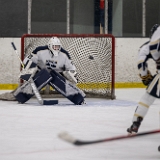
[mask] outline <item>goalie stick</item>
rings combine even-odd
[[[147,135],[153,134],[160,133],[160,130],[152,130],[154,131],[149,131],[135,134],[131,135],[123,135],[115,137],[106,138],[97,140],[85,141],[77,139],[73,137],[69,134],[67,132],[63,132],[58,135],[59,137],[60,138],[65,141],[77,146],[87,145],[90,144],[94,144],[103,142],[107,142],[117,140],[131,138],[142,136]]]
[[[51,105],[58,104],[58,100],[43,100],[35,84],[33,79],[31,78],[30,77],[29,81],[33,90],[34,93],[38,101],[41,105]],[[18,54],[18,52],[14,43],[12,41],[11,44],[20,62],[22,66],[22,69],[24,69],[24,65],[21,59]]]

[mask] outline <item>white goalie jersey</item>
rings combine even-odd
[[[24,64],[26,64],[28,60],[30,60],[37,64],[38,68],[40,69],[44,69],[44,68],[48,70],[48,71],[53,70],[58,71],[56,72],[71,71],[69,70],[75,71],[76,69],[75,65],[72,62],[69,58],[66,51],[65,50],[61,48],[57,56],[54,56],[50,50],[49,51],[48,46],[41,46],[39,47],[38,47],[30,54],[24,59]],[[65,52],[62,52],[63,51]]]
[[[26,64],[30,61],[31,61],[38,65],[37,66],[39,70],[43,69],[47,69],[49,72],[53,70],[57,72],[58,72],[62,73],[65,78],[71,82],[71,83],[76,84],[77,82],[76,74],[77,74],[75,65],[73,64],[67,51],[66,52],[63,48],[59,48],[61,49],[56,51],[58,52],[55,57],[54,53],[47,47],[49,46],[41,46],[39,47],[38,47],[30,54],[24,59],[24,64]]]

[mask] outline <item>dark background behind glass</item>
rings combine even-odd
[[[66,4],[66,0],[32,0],[31,25],[31,33],[54,33],[63,34],[67,33],[67,22],[66,11],[67,13]],[[0,37],[20,37],[28,32],[28,0],[0,0]],[[99,0],[70,0],[70,8],[71,6],[70,15],[70,33],[81,34],[88,34],[99,33],[99,13],[98,8]],[[119,0],[123,1],[122,14],[122,20],[123,18],[122,27],[122,37],[142,37],[142,0]],[[156,23],[160,23],[160,0],[146,0],[146,37],[150,36],[150,30],[152,26]],[[108,23],[109,21],[108,27],[109,33],[112,33],[112,19],[114,15],[114,10],[112,10],[112,3],[114,6],[114,0],[109,0],[109,16]],[[113,25],[118,25],[117,23]]]
[[[28,1],[26,0],[0,0],[0,37],[18,37],[27,32],[27,23],[28,15]]]

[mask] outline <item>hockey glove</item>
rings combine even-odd
[[[70,71],[63,71],[63,76],[72,83],[75,84],[77,83],[77,76],[76,78],[77,72],[73,70]]]
[[[37,64],[36,64],[30,60],[28,60],[26,64],[24,69],[20,72],[19,78],[24,80],[27,81],[32,77],[34,76],[38,69],[37,66]]]
[[[157,70],[159,70],[160,68],[160,57],[157,61],[156,59]]]
[[[148,75],[144,76],[139,75],[142,80],[143,84],[146,86],[148,86],[153,79],[153,77],[148,69],[147,74]]]

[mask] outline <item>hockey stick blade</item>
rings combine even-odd
[[[69,134],[67,132],[63,132],[58,135],[59,137],[60,138],[65,141],[77,146],[92,144],[100,143],[103,142],[107,142],[117,140],[131,138],[142,136],[147,135],[153,134],[160,133],[160,130],[152,130],[154,131],[149,131],[135,134],[131,135],[123,135],[115,137],[107,138],[98,140],[88,141],[79,140],[73,137]]]

